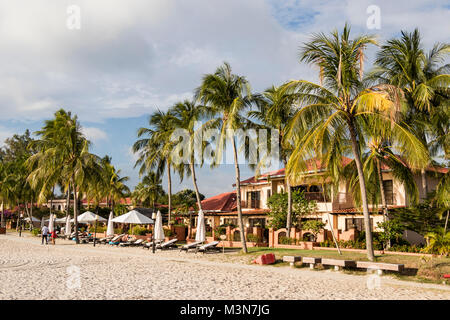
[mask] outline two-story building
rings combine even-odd
[[[304,183],[292,186],[290,188],[303,190],[306,199],[316,201],[316,207],[315,212],[301,219],[321,219],[325,224],[325,229],[330,233],[332,229],[336,237],[342,240],[354,239],[355,232],[364,230],[364,219],[361,209],[356,207],[347,182],[343,180],[339,185],[336,193],[323,177],[327,169],[322,167],[320,162],[312,160],[307,165],[307,170],[304,174]],[[270,209],[267,204],[267,200],[272,194],[286,192],[285,173],[284,168],[241,181],[241,201],[243,218],[245,227],[266,226],[268,221],[267,213]],[[227,224],[237,225],[236,192],[228,192],[202,201],[207,222],[211,226]],[[402,183],[395,178],[390,168],[382,165],[382,174],[385,197],[388,208],[408,207],[411,203],[411,199]],[[441,167],[429,167],[427,173],[428,191],[434,191],[439,180],[439,174],[445,174],[449,169]],[[372,230],[379,231],[377,223],[382,222],[384,218],[380,204],[376,206],[370,206],[371,224]],[[414,178],[419,189],[419,194],[422,199],[425,193],[421,186],[421,179],[420,174],[416,174]],[[352,160],[348,158],[342,158],[342,165],[346,167]],[[330,192],[323,192],[325,187]]]

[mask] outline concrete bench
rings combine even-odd
[[[334,268],[336,271],[343,267],[356,267],[356,262],[352,260],[348,260],[330,259],[322,259],[321,265],[329,265],[334,266]]]
[[[310,268],[310,269],[314,269],[315,265],[322,262],[322,258],[307,257],[303,257],[302,260],[303,263],[309,264]]]
[[[289,262],[291,267],[293,267],[295,264],[295,262],[300,262],[302,261],[302,257],[300,256],[283,256],[283,262]]]
[[[383,263],[379,263],[367,261],[357,261],[356,264],[357,268],[373,269],[377,270],[378,274],[381,275],[383,270],[401,272],[404,270],[404,264],[397,264]]]

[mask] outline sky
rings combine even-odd
[[[0,144],[10,135],[28,130],[35,131],[61,107],[78,115],[85,134],[93,143],[92,152],[102,156],[106,154],[112,156],[113,164],[130,178],[129,186],[133,187],[139,180],[138,170],[134,168],[136,157],[131,151],[138,128],[147,125],[149,115],[156,109],[165,110],[178,101],[190,98],[194,89],[199,86],[203,75],[212,72],[225,61],[230,63],[235,73],[246,76],[251,84],[253,92],[260,92],[274,84],[279,85],[291,79],[303,79],[317,81],[318,70],[298,62],[298,48],[314,33],[341,29],[346,22],[351,24],[353,34],[364,33],[375,34],[380,42],[398,35],[401,29],[411,31],[417,26],[423,36],[425,46],[430,49],[434,42],[448,41],[450,7],[447,1],[400,0],[396,1],[357,0],[353,1],[291,0],[133,0],[122,1],[102,0],[14,0],[0,0],[0,105]],[[208,167],[199,168],[197,175],[200,192],[208,196],[232,190],[234,179],[234,165],[223,165],[213,170]],[[367,8],[374,5],[380,9],[380,29],[369,29],[367,21],[373,13]],[[173,192],[192,187],[189,177],[182,182],[174,175]],[[254,175],[247,166],[241,166],[242,179]],[[367,69],[376,49],[368,48]],[[168,184],[164,176],[164,188]]]

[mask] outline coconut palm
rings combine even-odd
[[[90,143],[84,136],[81,131],[81,126],[78,121],[77,116],[73,116],[70,112],[60,109],[55,114],[54,119],[45,121],[44,127],[35,134],[41,138],[36,143],[36,147],[40,151],[29,159],[30,164],[34,169],[30,176],[32,185],[43,179],[44,183],[40,193],[42,194],[47,190],[46,185],[51,185],[57,181],[59,177],[64,177],[72,186],[74,198],[74,218],[75,230],[78,230],[78,222],[77,218],[78,210],[78,197],[81,192],[85,190],[89,179],[97,179],[100,171],[99,158],[89,152]],[[76,232],[76,242],[79,243],[78,235]]]
[[[280,148],[280,159],[286,168],[291,153],[293,149],[292,143],[286,138],[289,128],[289,122],[294,116],[297,110],[295,103],[295,95],[288,93],[280,87],[273,86],[254,98],[257,108],[248,112],[248,117],[257,119],[266,129],[276,129],[278,132],[278,140]],[[287,235],[289,236],[291,226],[292,206],[292,192],[289,180],[286,177],[285,182],[288,196],[287,219],[286,227],[287,231]],[[267,159],[261,159],[263,162]]]
[[[229,136],[231,130],[243,129],[246,125],[247,121],[243,112],[251,103],[251,92],[250,85],[246,78],[232,73],[231,65],[225,63],[218,68],[214,74],[208,74],[203,77],[202,84],[196,91],[196,95],[202,103],[210,108],[209,112],[216,116],[213,120],[209,122],[209,127],[220,129],[220,135],[217,142],[216,155],[216,164],[221,162],[222,153],[224,149],[224,145],[227,138],[231,141],[233,151],[236,176],[237,208],[241,242],[243,252],[248,253],[245,239],[241,203],[240,176],[240,170],[238,160],[236,135]]]
[[[158,198],[164,195],[164,191],[161,185],[162,181],[160,177],[157,173],[151,171],[148,175],[144,176],[142,180],[135,188],[132,194],[132,198],[134,199],[136,203],[141,203],[144,205],[148,204],[150,206],[155,210],[155,206]]]
[[[366,88],[363,82],[363,73],[364,51],[367,46],[376,42],[373,36],[365,35],[350,38],[350,27],[346,24],[342,32],[334,31],[328,36],[322,33],[313,35],[312,40],[304,44],[300,53],[300,61],[320,67],[320,85],[304,80],[292,81],[284,86],[285,90],[296,93],[300,104],[301,108],[291,122],[290,136],[300,131],[305,135],[297,137],[296,146],[289,160],[287,168],[287,174],[292,183],[303,179],[302,172],[306,172],[306,160],[316,157],[330,170],[341,166],[342,158],[345,154],[352,154],[357,168],[366,235],[367,253],[368,259],[373,261],[374,256],[367,195],[366,180],[361,155],[365,143],[363,133],[363,123],[368,123],[379,128],[390,125],[400,108],[400,94],[393,87],[388,85]]]
[[[156,169],[157,176],[162,176],[167,169],[168,189],[168,224],[170,224],[171,218],[171,208],[172,188],[171,171],[173,170],[172,151],[175,143],[170,139],[175,129],[174,122],[175,119],[171,112],[163,112],[159,110],[151,115],[149,119],[149,128],[141,127],[138,131],[137,135],[139,139],[133,144],[133,152],[138,154],[138,159],[135,164],[135,167],[140,165],[140,169],[139,173],[141,176]]]
[[[433,157],[440,150],[444,150],[448,155],[449,149],[449,134],[448,130],[449,116],[449,106],[450,64],[441,65],[445,60],[445,56],[450,53],[450,44],[436,43],[428,53],[424,50],[419,32],[416,28],[413,32],[401,31],[401,37],[388,40],[377,54],[374,68],[369,77],[378,83],[391,84],[403,89],[409,108],[407,121],[412,127],[416,135],[428,149]],[[423,194],[425,198],[429,190],[426,178],[426,171],[424,167],[421,172]]]
[[[433,232],[427,233],[425,236],[428,245],[425,249],[425,252],[448,256],[450,249],[450,232],[448,232],[442,228],[439,228]]]
[[[203,147],[203,142],[198,140],[198,133],[203,128],[195,128],[195,124],[201,120],[207,109],[205,106],[196,105],[195,102],[186,100],[183,102],[176,103],[169,111],[175,116],[174,125],[178,128],[186,130],[189,135],[189,151],[188,160],[189,166],[186,171],[187,175],[191,175],[196,196],[197,204],[199,210],[202,209],[200,194],[197,183],[195,168],[195,145],[197,144]],[[178,167],[182,168],[184,164],[180,163]],[[184,141],[180,143],[185,143]]]

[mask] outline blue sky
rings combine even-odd
[[[341,28],[347,20],[355,33],[364,32],[378,35],[381,42],[404,29],[410,30],[419,26],[428,47],[434,42],[448,40],[450,8],[447,1],[370,1],[230,0],[135,0],[116,2],[101,0],[63,0],[56,2],[45,0],[0,1],[0,36],[2,40],[0,59],[4,62],[0,72],[0,141],[16,132],[21,133],[27,128],[35,132],[59,108],[63,107],[78,115],[88,137],[93,141],[93,151],[101,156],[107,154],[112,156],[114,164],[131,178],[130,185],[134,186],[138,181],[138,173],[133,168],[135,158],[131,151],[139,127],[146,125],[149,114],[157,108],[164,110],[177,101],[191,97],[203,74],[212,72],[224,61],[229,61],[235,72],[247,76],[254,91],[260,91],[274,84],[280,84],[290,79],[317,80],[317,71],[297,62],[298,47],[314,32],[328,32],[335,28]],[[212,171],[208,168],[199,169],[198,176],[200,191],[208,196],[231,190],[234,179],[234,166],[224,165]],[[381,30],[368,30],[366,25],[368,5],[379,5],[381,12]],[[76,5],[80,8],[81,30],[69,30],[66,25],[68,5]],[[181,183],[174,177],[174,191],[192,187],[189,179]],[[251,170],[243,165],[241,174],[243,178],[253,175]],[[373,47],[369,52],[369,60],[375,51]]]

